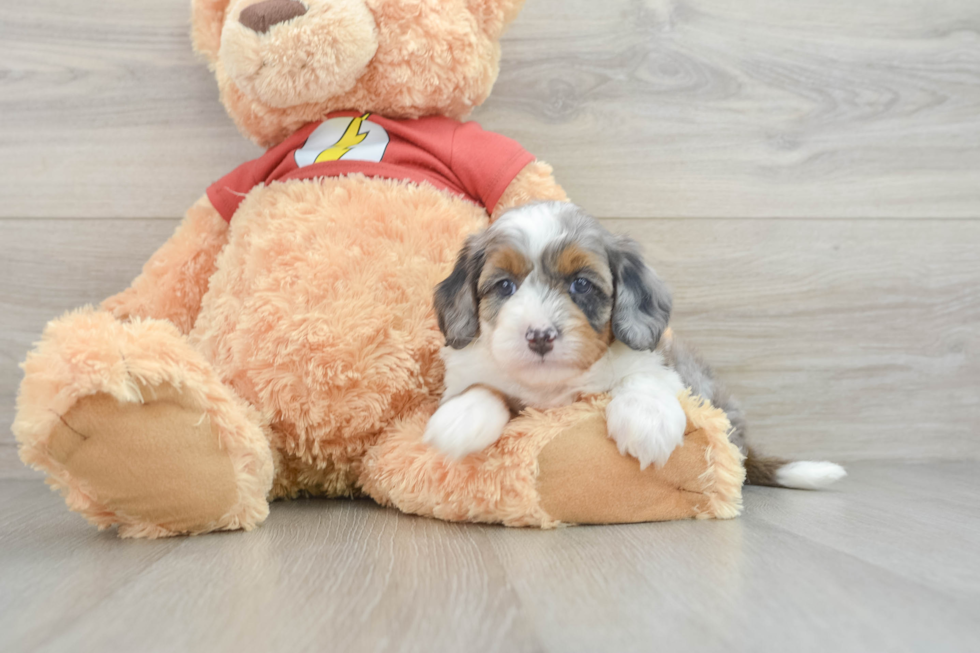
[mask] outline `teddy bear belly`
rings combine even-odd
[[[252,190],[232,219],[229,241],[219,257],[191,337],[226,382],[270,420],[269,438],[280,459],[276,493],[286,495],[299,489],[313,493],[347,494],[356,483],[358,461],[386,425],[441,391],[443,369],[438,353],[444,342],[432,309],[433,287],[448,275],[465,236],[486,225],[486,212],[467,202],[429,186],[359,176],[278,183]]]

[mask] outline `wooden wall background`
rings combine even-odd
[[[506,38],[502,73],[492,98],[474,115],[486,127],[510,135],[550,163],[574,199],[618,229],[638,236],[676,293],[675,329],[699,346],[746,403],[757,441],[773,453],[853,459],[980,459],[980,5],[972,0],[531,0]],[[187,0],[0,0],[0,475],[23,475],[9,430],[19,373],[16,366],[47,320],[72,307],[99,300],[125,286],[207,184],[260,151],[240,137],[224,113],[208,71],[189,51]]]

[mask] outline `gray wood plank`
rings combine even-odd
[[[553,163],[572,197],[603,217],[936,217],[980,216],[980,11],[972,0],[820,0],[728,2],[724,0],[607,0],[533,0],[506,37],[502,74],[492,97],[475,115],[486,127],[516,138],[538,156]],[[204,66],[190,52],[186,1],[40,0],[0,7],[0,176],[0,217],[176,217],[214,180],[259,151],[237,134],[218,102],[216,88]]]
[[[750,504],[748,516],[736,521],[704,523],[679,522],[656,525],[570,529],[557,542],[547,534],[496,532],[492,541],[539,637],[553,651],[626,651],[673,650],[726,651],[967,651],[977,643],[977,603],[957,600],[904,581],[878,568],[752,517]]]
[[[980,637],[980,564],[962,548],[951,558],[948,540],[976,540],[977,463],[904,465],[893,463],[861,464],[834,490],[814,493],[755,488],[746,494],[746,516],[729,522],[684,522],[539,531],[452,524],[402,515],[361,501],[300,501],[274,504],[268,523],[256,531],[152,542],[122,541],[87,527],[38,482],[0,481],[0,648],[13,651],[179,650],[219,652],[345,650],[406,651],[647,651],[652,649],[714,651],[975,651]],[[898,539],[908,548],[896,556]]]
[[[645,245],[653,262],[675,292],[675,330],[704,353],[745,403],[754,440],[772,454],[854,460],[873,458],[906,459],[980,459],[980,281],[980,221],[912,221],[622,220],[606,222],[616,232],[630,232]],[[124,287],[155,248],[165,240],[177,222],[132,220],[74,221],[0,220],[0,237],[6,248],[0,265],[0,315],[4,315],[0,341],[0,416],[4,417],[0,446],[13,447],[8,428],[20,373],[16,366],[48,320],[82,303],[95,302]],[[21,469],[12,451],[0,456],[0,473]]]
[[[0,479],[38,479],[43,477],[26,466],[20,461],[17,452],[17,447],[9,428],[14,416],[13,407],[14,397],[0,397],[0,402],[3,406],[0,410]]]
[[[969,599],[980,607],[980,567],[975,561],[980,541],[980,505],[975,501],[980,488],[976,462],[957,462],[898,465],[894,463],[863,462],[849,465],[849,476],[830,492],[799,492],[749,487],[745,494],[746,505],[752,506],[751,517],[855,557],[949,596]]]
[[[239,135],[217,100],[217,88],[205,65],[191,51],[189,32],[190,3],[180,0],[154,2],[147,0],[45,0],[20,5],[7,3],[0,7],[0,143],[5,155],[0,160],[0,194],[5,198],[0,217],[179,217],[203,192],[207,185],[238,165],[262,152]]]
[[[78,515],[68,512],[61,498],[38,481],[17,481],[5,480],[0,483],[0,627],[0,650],[15,652],[34,650],[53,634],[68,628],[91,612],[92,608],[135,579],[139,574],[182,544],[182,540],[164,540],[134,543],[118,539],[113,531],[100,532],[90,526]]]
[[[85,618],[53,634],[38,651],[125,650],[156,651],[367,651],[540,651],[520,613],[521,608],[486,537],[486,529],[406,517],[365,502],[300,501],[278,505],[268,523],[257,533],[194,538],[181,541],[174,554],[147,569],[135,580],[92,607]]]
[[[19,367],[32,343],[39,338],[46,323],[66,311],[88,304],[97,304],[106,297],[127,287],[149,257],[171,234],[179,221],[171,220],[84,220],[0,220],[0,349],[0,478],[32,478],[36,476],[19,461],[9,427],[13,420],[16,391],[22,377]]]
[[[623,221],[608,221],[612,230],[630,232],[647,247],[650,257],[675,292],[675,332],[700,349],[745,404],[753,440],[777,455],[847,459],[980,459],[980,256],[980,222],[878,221]]]
[[[4,250],[0,262],[0,352],[0,398],[13,396],[20,378],[19,364],[32,343],[38,339],[46,323],[66,311],[88,304],[97,304],[107,297],[126,288],[152,254],[170,235],[180,222],[174,220],[91,220],[83,221],[61,220],[0,220],[0,241]]]
[[[0,479],[34,480],[43,479],[41,473],[30,469],[21,462],[18,456],[16,443],[12,435],[10,428],[14,418],[15,408],[15,399],[13,395],[5,396],[0,395]]]
[[[532,0],[507,37],[501,77],[489,102],[476,115],[491,128],[501,128],[556,166],[556,174],[574,199],[602,217],[978,217],[980,203],[980,7],[969,0],[797,0],[785,3],[779,0],[656,0],[607,2]]]

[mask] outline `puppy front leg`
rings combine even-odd
[[[675,448],[682,445],[687,419],[676,396],[683,385],[676,373],[664,368],[659,374],[637,373],[620,380],[611,393],[613,397],[606,409],[608,435],[616,442],[620,453],[638,458],[642,470],[652,463],[659,467],[664,465]]]
[[[424,442],[440,450],[449,457],[458,459],[475,452],[483,450],[499,439],[511,417],[511,410],[502,394],[487,386],[475,385],[443,403],[429,421],[423,438]]]

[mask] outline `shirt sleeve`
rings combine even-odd
[[[536,158],[514,140],[493,132],[484,131],[477,122],[467,122],[459,125],[454,132],[451,167],[454,173],[461,182],[469,195],[480,200],[489,213],[493,213],[497,204],[509,185],[522,169]]]
[[[303,143],[313,128],[305,127],[282,143],[268,150],[264,155],[241,165],[208,187],[207,194],[213,206],[228,223],[248,193],[255,187],[275,177],[282,167],[295,167],[289,156],[297,147],[296,142]]]
[[[216,210],[226,222],[230,222],[234,214],[249,191],[261,182],[256,179],[256,163],[260,160],[254,160],[241,165],[208,187],[207,195]]]

